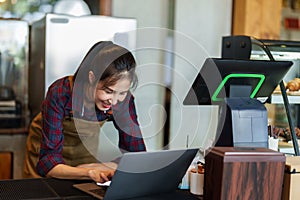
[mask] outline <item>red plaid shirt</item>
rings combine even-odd
[[[81,113],[83,103],[83,99],[82,95],[74,98],[72,106],[72,92],[70,82],[68,77],[63,77],[52,84],[49,88],[45,99],[42,104],[42,112],[43,122],[42,137],[40,153],[40,158],[37,164],[37,171],[41,176],[45,176],[52,168],[58,164],[65,164],[62,155],[62,151],[64,143],[64,138],[62,120],[63,122],[64,117],[69,116],[74,113],[77,117],[77,113]],[[94,120],[103,121],[108,119],[112,121],[119,133],[119,148],[123,151],[145,151],[146,149],[139,126],[137,119],[136,111],[134,102],[134,98],[130,91],[124,101],[119,103],[112,108],[113,114],[108,114],[111,112],[103,112],[96,108],[96,115],[97,119],[95,119],[95,110],[85,110],[83,118],[89,120]]]

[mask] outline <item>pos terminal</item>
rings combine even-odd
[[[184,105],[219,105],[220,109],[218,123],[215,145],[216,146],[259,147],[268,148],[268,119],[267,111],[264,104],[288,71],[293,63],[289,61],[248,60],[223,58],[207,58],[193,84],[184,101]]]

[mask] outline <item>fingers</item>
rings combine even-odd
[[[113,177],[113,176],[115,172],[115,170],[110,170],[105,174],[109,180],[110,179]]]
[[[103,183],[110,180],[113,176],[117,167],[117,164],[112,162],[107,162],[109,163],[93,163],[78,165],[77,167],[81,168],[85,168],[89,169],[88,172],[88,176],[93,180],[96,182]]]
[[[108,176],[104,173],[102,173],[104,172],[100,173],[100,181],[104,181],[102,182],[100,183],[103,183],[109,181],[109,180]]]
[[[106,182],[110,180],[114,174],[114,171],[113,170],[109,170],[105,171],[94,169],[92,169],[88,171],[89,177],[95,181],[96,182],[102,183]]]

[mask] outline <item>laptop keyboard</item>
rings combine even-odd
[[[94,189],[88,190],[91,192],[98,195],[103,196],[105,195],[106,189],[107,188],[102,188],[102,187],[98,189]]]

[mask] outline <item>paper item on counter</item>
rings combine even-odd
[[[190,189],[190,180],[189,173],[192,169],[196,169],[195,168],[198,164],[196,163],[198,163],[200,158],[198,154],[193,160],[191,164],[187,170],[185,175],[182,179],[181,183],[180,183],[178,188],[180,189],[187,190],[185,189]]]
[[[268,140],[269,149],[271,149],[275,151],[279,151],[278,150],[279,139],[278,138],[270,137],[269,135]]]
[[[99,186],[110,186],[111,181],[106,181],[108,182],[101,183],[97,182],[96,184]]]
[[[184,177],[183,177],[181,182],[178,187],[179,189],[183,189],[184,190],[189,189],[189,172],[187,171]]]

